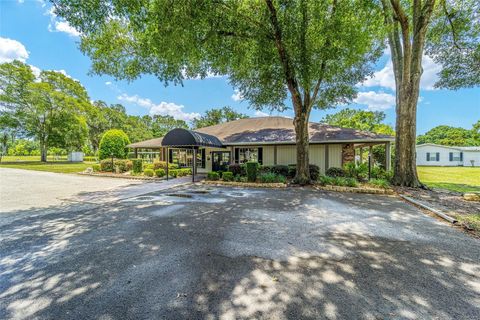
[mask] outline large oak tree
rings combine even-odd
[[[210,73],[229,75],[230,81],[255,108],[284,109],[289,105],[293,106],[297,153],[297,168],[296,181],[301,184],[310,182],[308,166],[309,161],[308,124],[312,108],[324,108],[351,101],[356,93],[356,85],[370,72],[371,62],[376,60],[382,44],[376,41],[383,20],[374,0],[331,0],[327,1],[309,0],[253,0],[249,1],[229,0],[164,0],[150,1],[112,0],[108,1],[90,0],[52,0],[58,13],[82,34],[80,47],[82,51],[91,57],[93,73],[110,74],[119,79],[133,80],[144,74],[152,74],[166,84],[171,83],[180,84],[185,77],[203,77]]]

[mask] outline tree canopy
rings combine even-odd
[[[357,83],[363,80],[371,71],[374,62],[381,53],[383,42],[378,40],[382,28],[382,17],[374,1],[355,0],[337,1],[298,0],[294,1],[212,1],[184,0],[176,1],[160,0],[149,4],[127,0],[92,2],[80,0],[53,0],[57,13],[82,33],[80,49],[92,58],[92,73],[112,75],[119,79],[133,80],[144,74],[152,74],[165,83],[180,83],[187,77],[203,77],[210,73],[228,75],[231,83],[257,109],[265,108],[283,110],[288,107],[285,100],[290,99],[295,113],[294,122],[297,140],[297,172],[295,180],[300,183],[310,182],[308,163],[308,121],[312,108],[326,108],[351,101],[355,96]]]
[[[381,111],[372,111],[358,110],[346,108],[336,113],[327,115],[320,121],[328,124],[347,128],[351,128],[383,134],[394,135],[394,129],[389,125],[382,122],[385,120],[385,113]]]
[[[474,124],[471,130],[466,129],[458,127],[453,127],[445,125],[441,125],[433,128],[424,134],[417,137],[417,144],[431,143],[435,144],[451,146],[480,146],[480,137],[479,133],[480,125],[480,120],[475,124]]]
[[[192,125],[194,129],[215,125],[244,118],[249,118],[246,114],[239,113],[234,110],[228,106],[221,108],[217,108],[211,109],[206,111],[204,115],[199,118],[193,120]]]

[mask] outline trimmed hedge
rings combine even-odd
[[[106,172],[113,172],[114,170],[114,166],[112,164],[112,160],[110,159],[105,159],[100,161],[100,170]]]
[[[228,172],[223,172],[222,177],[223,180],[226,181],[232,181],[234,180],[234,176],[232,172],[230,172],[226,171]]]
[[[160,178],[165,176],[166,174],[165,170],[161,168],[155,170],[155,175]]]
[[[259,181],[262,183],[284,183],[286,182],[286,178],[282,175],[276,174],[272,172],[267,172],[269,173],[263,173],[259,175]]]
[[[100,164],[93,164],[92,167],[93,171],[96,172],[101,171],[101,167]]]
[[[257,178],[259,166],[258,162],[247,162],[246,165],[246,172],[247,178],[249,182],[255,182]]]
[[[167,162],[165,161],[155,161],[153,164],[153,170],[162,169],[166,170],[167,168]],[[179,168],[177,164],[169,163],[168,168],[171,169],[177,169]]]
[[[207,175],[207,180],[209,180],[216,181],[220,179],[220,174],[217,172],[211,171],[213,172],[208,172]]]
[[[116,158],[123,159],[127,158],[128,153],[127,146],[130,142],[128,136],[121,130],[116,129],[112,129],[105,132],[102,137],[100,142],[99,147],[98,155],[101,160],[113,157]]]
[[[133,159],[132,162],[132,169],[133,173],[134,173],[138,174],[142,172],[143,168],[143,161],[140,159]]]
[[[145,176],[149,177],[153,177],[154,176],[154,172],[153,169],[145,169],[143,172]]]

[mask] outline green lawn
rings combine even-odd
[[[39,162],[40,160],[40,156],[3,156],[2,158],[2,162]],[[47,156],[47,161],[67,161],[67,156],[60,156],[56,157],[52,156]]]
[[[425,167],[417,167],[420,181],[430,187],[436,188],[440,188],[458,192],[480,192],[480,167]]]
[[[58,163],[52,162],[54,163],[28,162],[23,163],[7,164],[0,163],[0,167],[7,168],[23,169],[28,170],[44,171],[60,173],[74,173],[84,171],[87,167],[91,167],[93,163],[88,162],[78,163]]]

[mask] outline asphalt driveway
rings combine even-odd
[[[417,319],[480,319],[480,242],[422,213],[394,197],[331,193],[300,189],[268,190],[249,190],[226,188],[209,188],[198,185],[166,190],[78,210],[64,210],[42,215],[33,215],[0,224],[0,319],[75,319]]]

